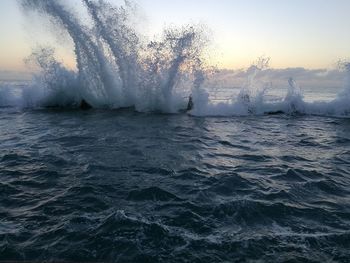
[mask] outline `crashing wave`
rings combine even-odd
[[[22,89],[21,98],[17,100],[7,87],[0,87],[0,105],[20,105],[24,107],[48,107],[91,108],[118,108],[131,107],[140,112],[158,112],[173,113],[187,111],[192,115],[201,116],[222,116],[276,114],[287,114],[291,115],[308,114],[339,116],[350,116],[350,80],[342,92],[334,100],[327,102],[308,102],[304,100],[301,90],[291,77],[288,81],[288,92],[283,98],[269,100],[267,94],[271,89],[271,83],[258,81],[256,76],[268,68],[269,59],[263,58],[249,68],[246,72],[248,76],[246,82],[235,95],[228,92],[224,101],[215,100],[216,89],[210,86],[215,78],[204,59],[207,42],[204,28],[191,26],[165,29],[161,39],[149,41],[134,28],[131,22],[135,7],[132,2],[126,1],[123,5],[116,6],[104,0],[80,0],[91,21],[89,25],[84,24],[81,15],[70,10],[63,0],[18,0],[25,11],[31,10],[42,16],[49,17],[51,22],[62,29],[73,41],[77,70],[68,69],[56,59],[54,49],[49,47],[36,49],[28,60],[35,63],[40,69],[29,85]],[[350,78],[350,64],[343,63],[343,67]]]

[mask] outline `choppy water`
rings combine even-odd
[[[245,71],[216,71],[206,60],[207,37],[202,26],[186,26],[179,28],[167,28],[160,37],[150,39],[140,33],[133,24],[136,6],[131,0],[122,5],[109,1],[76,0],[73,8],[71,1],[52,0],[17,0],[27,14],[37,16],[63,38],[71,39],[77,69],[67,68],[51,47],[36,48],[28,60],[37,66],[33,80],[23,83],[1,83],[0,89],[0,260],[15,260],[61,262],[295,262],[350,262],[350,79],[350,63],[344,62],[340,71],[315,71],[306,89],[292,78],[297,72],[312,73],[302,69],[268,70],[269,58],[261,58]],[[96,110],[86,112],[76,110],[83,100]],[[194,106],[188,115],[178,113],[187,108],[190,96]],[[63,110],[42,110],[46,107],[59,107]],[[282,78],[286,85],[275,81]],[[128,106],[135,110],[120,110]]]
[[[28,260],[108,262],[248,262],[252,261],[275,262],[350,262],[350,120],[315,116],[251,116],[245,117],[199,118],[186,115],[171,115],[136,113],[132,111],[93,111],[89,112],[36,110],[20,111],[9,108],[0,111],[0,260]]]

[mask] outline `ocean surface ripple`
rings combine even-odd
[[[192,117],[185,114],[172,115],[140,113],[127,110],[110,111],[98,110],[90,112],[45,110],[28,110],[0,109],[0,260],[96,262],[331,262],[350,262],[350,119],[310,116],[286,116],[208,117],[204,118]]]

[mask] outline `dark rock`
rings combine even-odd
[[[194,105],[193,100],[191,95],[189,98],[189,99],[187,107],[187,111],[191,111],[193,109]]]
[[[86,100],[82,99],[80,104],[79,107],[81,110],[89,110],[93,108]]]

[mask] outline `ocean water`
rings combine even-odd
[[[269,58],[260,58],[247,69],[237,72],[214,69],[206,59],[207,36],[202,26],[185,26],[181,28],[166,28],[159,38],[148,39],[133,28],[134,4],[130,1],[117,6],[108,1],[83,0],[74,2],[61,0],[18,0],[26,15],[38,17],[63,39],[71,39],[77,69],[67,68],[56,55],[53,47],[36,48],[26,61],[35,67],[33,78],[0,82],[0,261],[69,262],[350,262],[350,63],[345,63],[336,71],[295,69],[278,70],[268,69]],[[79,110],[82,99],[94,109],[86,111]],[[194,107],[186,110],[190,97]]]
[[[0,135],[1,141],[0,164],[0,260],[24,260],[90,262],[350,262],[350,123],[350,119],[300,115],[225,117],[195,117],[184,114],[160,114],[138,113],[131,110],[95,110],[87,112],[71,110],[19,110],[8,108],[0,110]]]

